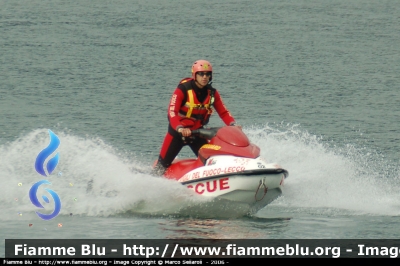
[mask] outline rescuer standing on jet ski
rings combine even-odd
[[[216,89],[211,86],[212,74],[212,65],[207,60],[198,60],[191,66],[192,77],[181,80],[178,86],[175,90],[170,101],[168,109],[168,117],[169,123],[167,132],[162,145],[158,160],[154,169],[157,174],[163,174],[171,164],[182,148],[184,146],[188,144],[197,157],[200,147],[207,143],[207,140],[199,138],[186,138],[191,135],[191,131],[201,128],[207,124],[214,108],[226,125],[235,126],[235,120],[226,107],[223,102],[220,95]]]

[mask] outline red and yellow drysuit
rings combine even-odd
[[[191,78],[185,78],[180,83],[172,95],[168,109],[168,118],[169,122],[168,131],[164,139],[161,149],[156,167],[166,169],[172,162],[178,154],[184,145],[189,145],[196,157],[201,146],[207,143],[206,139],[196,138],[190,141],[185,139],[177,132],[180,127],[188,128],[191,130],[202,128],[207,123],[212,112],[212,106],[226,125],[233,125],[235,120],[230,113],[224,104],[217,90],[210,85],[201,88],[197,87],[195,81]]]

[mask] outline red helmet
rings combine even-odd
[[[212,67],[211,63],[205,60],[198,60],[194,62],[192,66],[192,78],[195,79],[197,78],[195,77],[197,72],[208,72],[206,71],[212,72]],[[210,80],[211,82],[212,77],[212,73],[211,72]]]

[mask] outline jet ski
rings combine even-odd
[[[278,164],[268,162],[260,156],[260,148],[256,145],[250,142],[248,138],[242,130],[236,126],[225,126],[216,128],[204,128],[192,131],[192,136],[208,139],[208,143],[202,146],[198,153],[198,157],[190,159],[175,159],[171,165],[164,173],[165,178],[176,180],[199,195],[217,200],[228,201],[235,204],[247,206],[253,212],[257,211],[273,201],[281,195],[285,180],[289,175],[288,171],[284,169]]]

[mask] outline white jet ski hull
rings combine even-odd
[[[259,210],[274,200],[282,194],[282,189],[284,185],[284,179],[288,176],[288,172],[276,164],[268,163],[260,157],[254,159],[248,158],[244,158],[226,155],[212,157],[207,160],[204,167],[197,168],[191,171],[178,180],[184,185],[193,190],[196,194],[218,200],[230,201]]]

